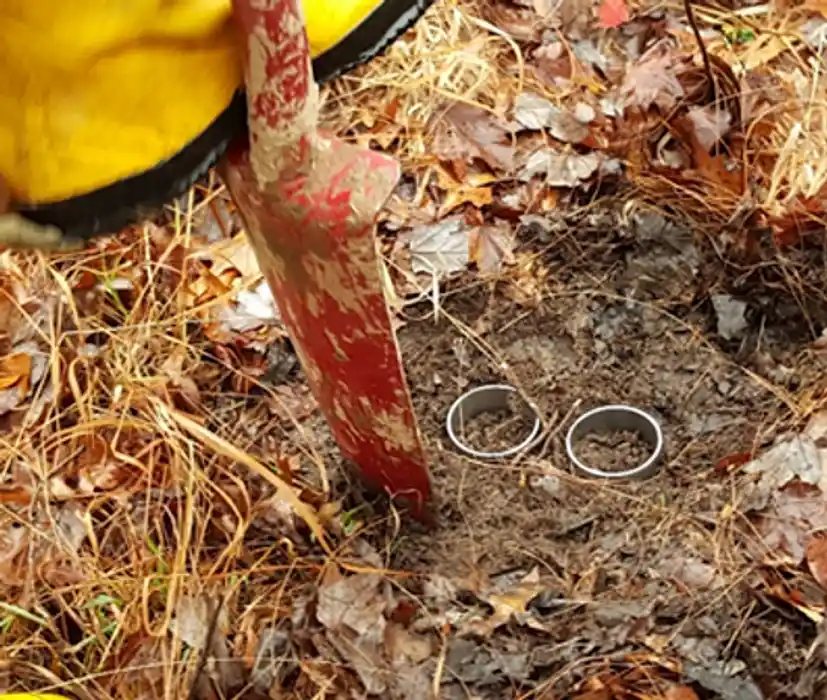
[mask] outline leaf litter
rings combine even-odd
[[[821,677],[810,627],[825,614],[813,590],[827,581],[823,459],[818,411],[805,431],[781,438],[757,456],[745,383],[712,362],[691,360],[700,335],[742,364],[792,327],[818,369],[818,350],[802,341],[796,304],[773,307],[779,279],[750,297],[750,272],[727,288],[726,275],[705,261],[703,289],[697,256],[670,242],[667,227],[652,236],[627,225],[635,207],[652,205],[695,222],[696,241],[711,233],[716,254],[765,252],[767,229],[777,242],[798,244],[821,225],[824,176],[816,158],[823,119],[810,96],[823,88],[799,69],[823,49],[816,5],[784,20],[770,7],[766,26],[737,32],[739,13],[699,17],[716,74],[712,93],[687,20],[676,8],[630,8],[623,2],[526,2],[436,6],[419,28],[353,79],[363,87],[345,98],[334,85],[335,129],[401,156],[410,189],[385,216],[388,247],[409,256],[388,274],[404,315],[408,298],[438,281],[451,296],[466,299],[450,309],[496,354],[506,345],[522,359],[490,369],[463,336],[444,355],[465,360],[439,365],[416,354],[414,397],[439,458],[433,472],[444,480],[444,464],[464,476],[455,504],[442,502],[448,524],[470,487],[486,518],[466,521],[438,566],[464,564],[466,571],[395,572],[374,551],[338,569],[267,481],[238,467],[252,462],[281,475],[340,538],[344,550],[370,539],[391,560],[415,546],[411,532],[380,547],[372,538],[384,519],[340,507],[353,494],[340,483],[321,423],[232,204],[211,176],[178,202],[175,214],[54,262],[1,252],[0,415],[5,420],[0,575],[6,589],[0,629],[12,657],[44,673],[14,681],[23,689],[90,678],[84,693],[105,698],[138,684],[149,696],[211,696],[210,682],[225,693],[248,683],[269,697],[434,697],[468,697],[464,682],[477,697],[657,697],[692,700],[705,690],[723,697],[777,697],[784,668],[797,669],[796,697],[813,697]],[[661,412],[672,438],[691,454],[701,441],[739,453],[698,455],[686,479],[671,466],[655,485],[617,487],[613,507],[585,485],[572,483],[553,438],[541,474],[524,462],[474,474],[440,448],[441,432],[428,422],[453,386],[499,379],[503,366],[529,380],[534,394],[555,398],[550,414],[577,400],[607,398],[631,361],[627,386],[651,382],[646,398]],[[802,413],[821,399],[816,383],[786,384],[787,356],[760,376]],[[604,196],[624,198],[620,220],[566,216]],[[591,306],[596,288],[620,270],[628,277],[608,292],[635,302]],[[657,511],[648,550],[630,512],[643,502]],[[445,343],[444,326],[425,333],[409,322],[419,354]],[[208,643],[217,579],[234,589]],[[643,308],[651,300],[695,329],[658,325]],[[490,563],[516,547],[535,557],[504,574]],[[486,533],[487,547],[470,556],[460,532]],[[796,250],[788,279],[800,279],[811,263]],[[521,523],[519,503],[540,493],[545,500]],[[672,424],[711,426],[688,441]],[[783,617],[767,630],[777,646],[767,649],[761,619]],[[681,368],[663,367],[669,356],[681,357]],[[173,659],[173,640],[189,650]],[[593,376],[582,395],[577,378]],[[643,328],[635,346],[623,340]],[[484,296],[467,290],[490,284]]]

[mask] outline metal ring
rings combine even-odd
[[[467,392],[454,401],[447,415],[446,426],[449,437],[455,446],[465,453],[478,458],[493,459],[511,456],[534,446],[541,436],[542,422],[536,407],[529,403],[525,406],[534,414],[534,424],[528,437],[517,445],[502,451],[485,451],[477,450],[464,443],[458,436],[463,423],[484,412],[488,412],[509,407],[508,398],[518,392],[513,386],[499,384],[492,384],[478,387]]]
[[[592,477],[615,479],[630,478],[642,479],[652,476],[657,472],[664,445],[662,429],[657,421],[647,413],[637,408],[626,405],[607,405],[590,410],[579,417],[570,428],[566,437],[566,451],[577,472]],[[609,433],[623,430],[634,431],[642,437],[652,448],[650,455],[644,462],[635,467],[622,471],[605,471],[585,464],[575,455],[574,444],[587,435],[597,433]]]

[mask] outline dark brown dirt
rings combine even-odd
[[[509,625],[488,639],[451,639],[442,697],[537,697],[550,685],[561,698],[581,679],[613,659],[622,666],[629,653],[672,659],[700,670],[692,685],[701,697],[759,698],[751,683],[768,697],[811,697],[826,675],[808,653],[818,633],[814,624],[792,609],[779,610],[755,592],[763,588],[760,563],[747,551],[737,510],[739,475],[715,469],[722,459],[766,445],[789,414],[784,399],[825,370],[825,360],[807,349],[817,330],[827,325],[824,311],[803,310],[790,291],[759,284],[753,293],[739,276],[738,294],[749,303],[744,337],[720,339],[710,293],[736,293],[719,260],[685,232],[667,226],[656,232],[597,221],[592,228],[566,229],[537,254],[546,281],[536,304],[519,306],[510,299],[513,279],[483,290],[477,280],[444,293],[439,321],[433,321],[428,303],[414,309],[399,335],[419,422],[429,446],[437,527],[429,530],[410,524],[374,539],[378,549],[389,553],[387,565],[417,574],[409,589],[430,607],[427,580],[492,581],[538,569],[547,588],[535,602],[547,634]],[[605,403],[628,403],[653,413],[663,426],[667,448],[660,473],[646,481],[611,482],[573,477],[563,447],[564,434],[576,414]],[[448,442],[443,423],[451,402],[464,390],[491,381],[518,386],[540,409],[549,429],[542,445],[518,461],[479,461],[459,455]],[[741,669],[742,694],[720,694],[731,669]],[[490,427],[482,426],[469,440],[498,445]]]
[[[629,470],[639,466],[647,460],[652,452],[652,447],[643,438],[640,434],[634,431],[616,431],[608,433],[594,433],[586,435],[572,446],[573,452],[582,463],[591,468],[605,472],[620,472]]]
[[[462,421],[458,436],[465,446],[480,452],[495,453],[504,452],[520,445],[526,441],[531,435],[535,420],[533,416],[523,404],[492,411],[485,411],[470,418]]]

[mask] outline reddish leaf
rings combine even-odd
[[[740,452],[728,455],[722,458],[715,464],[715,472],[727,472],[734,471],[737,467],[741,467],[751,461],[754,457],[754,452]]]
[[[672,686],[667,692],[665,696],[666,700],[698,700],[698,697],[694,690],[693,690],[687,686],[679,685]]]
[[[620,26],[628,21],[630,16],[628,8],[624,0],[603,0],[598,10],[598,26],[602,28],[615,28]]]
[[[409,625],[418,611],[418,608],[415,604],[408,600],[400,600],[390,615],[390,619],[394,622],[404,625]]]

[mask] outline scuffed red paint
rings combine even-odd
[[[375,239],[375,216],[399,180],[399,166],[393,159],[316,133],[317,87],[312,83],[309,53],[297,0],[234,0],[234,10],[248,42],[247,78],[252,153],[242,144],[232,150],[220,171],[245,221],[261,267],[273,291],[311,387],[344,455],[360,466],[366,479],[395,496],[409,500],[419,513],[430,492],[427,464],[384,294]]]
[[[245,60],[245,80],[247,89],[248,117],[253,164],[258,179],[263,183],[276,179],[284,168],[308,167],[309,142],[314,138],[318,112],[318,87],[312,79],[312,65],[300,4],[297,0],[241,0],[233,3],[234,18],[246,43]]]

